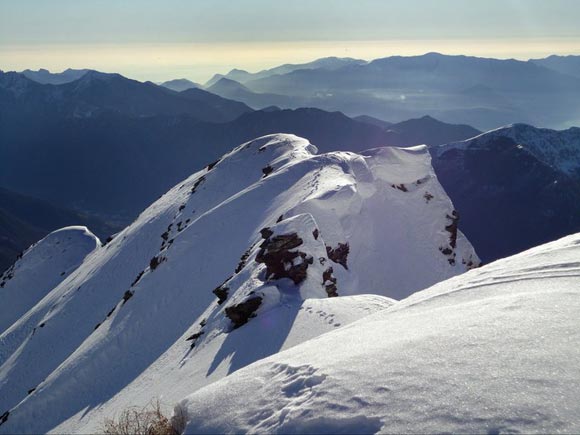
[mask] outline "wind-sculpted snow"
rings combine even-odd
[[[438,284],[348,326],[311,340],[245,368],[226,378],[196,392],[178,405],[190,414],[186,433],[387,433],[578,433],[580,429],[580,385],[580,357],[578,320],[580,312],[580,236],[577,234],[488,265]]]
[[[241,145],[172,189],[141,214],[135,221],[49,293],[50,300],[58,302],[44,318],[44,325],[12,351],[0,371],[0,413],[8,411],[0,432],[98,432],[103,420],[128,407],[145,405],[157,397],[168,407],[196,389],[222,378],[247,365],[392,305],[393,300],[477,266],[479,261],[470,244],[457,229],[457,217],[451,203],[435,177],[426,147],[403,149],[378,149],[359,154],[340,152],[316,155],[316,147],[294,135],[280,134],[263,137]],[[26,315],[38,315],[38,305]]]

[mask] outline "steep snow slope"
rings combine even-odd
[[[188,411],[190,420],[185,433],[401,433],[578,433],[580,429],[580,385],[580,357],[578,320],[580,313],[580,235],[576,234],[483,267],[419,292],[383,311],[254,364],[189,396],[180,405]]]
[[[100,246],[99,240],[85,227],[68,227],[53,232],[29,248],[16,263],[0,276],[0,293],[2,302],[0,306],[0,333],[2,333],[46,295],[52,289],[69,276],[83,261],[85,257]],[[0,348],[1,353],[4,348]]]
[[[427,147],[374,149],[360,154],[343,152],[315,155],[316,148],[303,138],[282,134],[263,137],[242,145],[177,186],[141,214],[137,221],[117,236],[49,294],[50,312],[41,315],[44,326],[14,351],[0,368],[0,409],[9,411],[0,432],[96,432],[103,419],[128,406],[144,405],[157,396],[167,403],[175,402],[193,390],[217,380],[250,363],[389,306],[392,300],[467,270],[480,262],[469,243],[458,230],[453,206],[434,176]],[[39,305],[26,315],[39,315]],[[356,296],[362,293],[373,293],[380,296]]]

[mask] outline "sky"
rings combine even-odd
[[[530,59],[555,54],[580,54],[580,0],[267,0],[0,0],[0,70],[14,70],[46,68],[52,71],[61,71],[67,68],[91,68],[109,72],[119,72],[135,79],[159,81],[182,77],[203,83],[217,72],[225,73],[233,68],[255,71],[285,63],[300,63],[328,56],[354,57],[368,60],[393,55],[415,55],[433,51],[449,54],[464,54],[488,57]]]

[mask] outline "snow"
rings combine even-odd
[[[98,432],[104,419],[132,406],[142,406],[159,397],[166,410],[193,391],[226,377],[246,366],[391,306],[395,300],[476,266],[480,261],[461,232],[455,232],[453,205],[435,178],[427,147],[375,149],[360,154],[341,152],[316,155],[316,147],[306,140],[289,134],[269,135],[243,144],[170,190],[106,245],[92,254],[64,281],[47,287],[43,303],[32,307],[25,316],[45,323],[15,347],[1,348],[6,361],[0,367],[0,413],[10,411],[0,433],[25,432]],[[238,326],[233,319],[245,306],[252,308]],[[226,299],[220,304],[214,289],[226,285]],[[290,244],[277,252],[277,247],[286,237]]]
[[[188,396],[177,407],[187,411],[189,420],[186,433],[460,433],[578,433],[580,429],[580,364],[578,319],[580,314],[580,238],[577,234],[499,261],[438,284],[348,326],[320,336],[253,364]]]
[[[2,300],[0,307],[0,340],[2,344],[1,353],[5,348],[4,338],[8,328],[34,306],[52,289],[64,280],[82,263],[86,256],[100,247],[100,240],[85,227],[68,227],[53,232],[29,248],[15,264],[0,276],[0,293]],[[0,352],[0,361],[4,360]]]

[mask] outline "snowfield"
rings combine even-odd
[[[412,295],[387,309],[251,365],[190,395],[178,406],[189,413],[188,433],[578,433],[580,429],[580,327],[580,235],[574,235],[469,272]]]
[[[0,342],[0,433],[93,433],[101,431],[104,419],[113,417],[128,407],[145,405],[158,398],[167,411],[192,392],[240,372],[244,367],[307,342],[311,346],[367,316],[393,310],[396,300],[478,266],[479,260],[469,242],[458,229],[458,216],[433,172],[429,153],[424,146],[403,149],[383,148],[360,153],[339,152],[317,155],[317,148],[304,139],[286,133],[264,137],[245,143],[173,188],[143,212],[135,222],[105,245],[89,253],[80,265],[67,267],[65,257],[49,270],[67,273],[60,281],[43,281],[42,293],[35,290],[25,313],[5,330],[19,339]],[[388,362],[370,352],[346,370],[362,382],[368,374],[357,371],[360,363],[388,367]],[[373,337],[349,337],[350,343],[383,342],[376,329]],[[28,287],[12,285],[0,290],[0,295],[26,293]],[[326,350],[327,358],[339,355],[346,343],[335,343],[335,348]],[[211,432],[216,414],[209,413],[204,427]],[[255,405],[246,391],[237,399],[248,399],[248,411]],[[282,368],[277,376],[282,379],[294,368]],[[190,430],[200,416],[192,410]],[[242,419],[231,424],[250,428]],[[291,386],[286,390],[300,392],[304,388]],[[395,330],[389,324],[381,334]],[[37,276],[35,267],[27,275]],[[307,380],[306,389],[316,387]],[[298,368],[298,385],[303,374]]]

